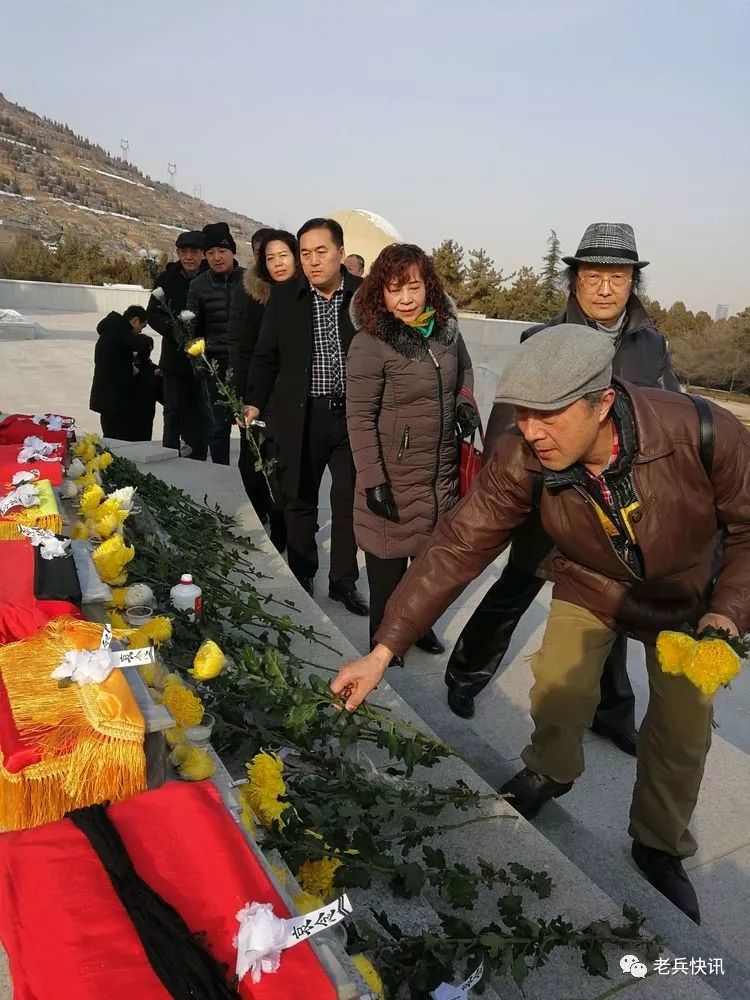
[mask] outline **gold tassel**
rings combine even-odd
[[[98,648],[103,626],[68,617],[53,620],[33,637],[0,648],[0,675],[5,685],[13,718],[21,738],[33,742],[42,759],[15,774],[7,771],[0,756],[0,828],[21,829],[61,818],[67,810],[106,800],[119,801],[146,789],[146,766],[143,746],[145,723],[122,672],[116,669],[103,684],[61,686],[49,676],[69,649]],[[115,632],[115,638],[128,633]]]

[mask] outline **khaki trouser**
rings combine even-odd
[[[705,696],[684,677],[664,674],[658,664],[654,645],[645,646],[650,692],[649,705],[638,736],[637,774],[631,806],[629,834],[641,844],[684,857],[694,854],[697,845],[688,828],[696,803],[711,738],[713,712],[711,696]],[[584,771],[583,737],[592,720],[599,700],[602,668],[616,635],[584,608],[553,599],[542,646],[532,659],[531,715],[536,726],[530,742],[521,755],[527,768],[560,782],[571,782]]]

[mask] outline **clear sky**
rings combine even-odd
[[[204,199],[295,230],[305,218],[341,208],[365,208],[387,217],[406,238],[430,249],[448,235],[469,248],[483,245],[506,272],[540,261],[549,228],[556,228],[566,252],[573,252],[587,222],[628,221],[635,226],[641,256],[650,260],[647,291],[666,305],[679,298],[694,310],[728,302],[732,311],[750,305],[750,4],[745,0],[419,0],[310,0],[256,0],[88,2],[84,0],[0,0],[0,88],[8,98],[66,123],[114,152],[127,136],[132,160],[155,178],[167,180],[167,161],[176,161],[178,186],[189,192],[200,182]]]

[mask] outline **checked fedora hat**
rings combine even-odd
[[[562,258],[567,265],[588,264],[630,265],[636,268],[642,268],[648,265],[649,261],[639,261],[633,227],[624,223],[593,223],[587,227],[575,255]]]

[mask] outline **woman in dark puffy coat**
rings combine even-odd
[[[458,437],[470,433],[476,423],[474,407],[459,391],[473,389],[473,367],[459,330],[455,306],[444,291],[431,259],[417,246],[396,243],[382,251],[351,303],[350,313],[356,333],[347,358],[347,416],[349,436],[357,475],[354,520],[356,541],[365,554],[370,591],[370,637],[380,625],[386,603],[406,569],[410,558],[415,557],[432,533],[437,522],[459,500]],[[416,645],[430,653],[441,653],[444,648],[431,630]]]
[[[273,286],[287,281],[296,275],[298,267],[298,247],[296,238],[285,230],[264,229],[253,235],[254,264],[246,269],[242,282],[234,291],[231,304],[229,326],[229,365],[233,372],[233,381],[236,391],[245,403],[252,356],[257,344],[266,304]],[[256,455],[246,439],[242,429],[239,468],[245,490],[260,519],[268,529],[272,542],[279,551],[283,552],[286,546],[286,529],[278,479],[270,476],[275,499],[270,498],[265,480],[260,472],[255,470]],[[260,450],[267,461],[273,456],[273,446],[266,428]]]

